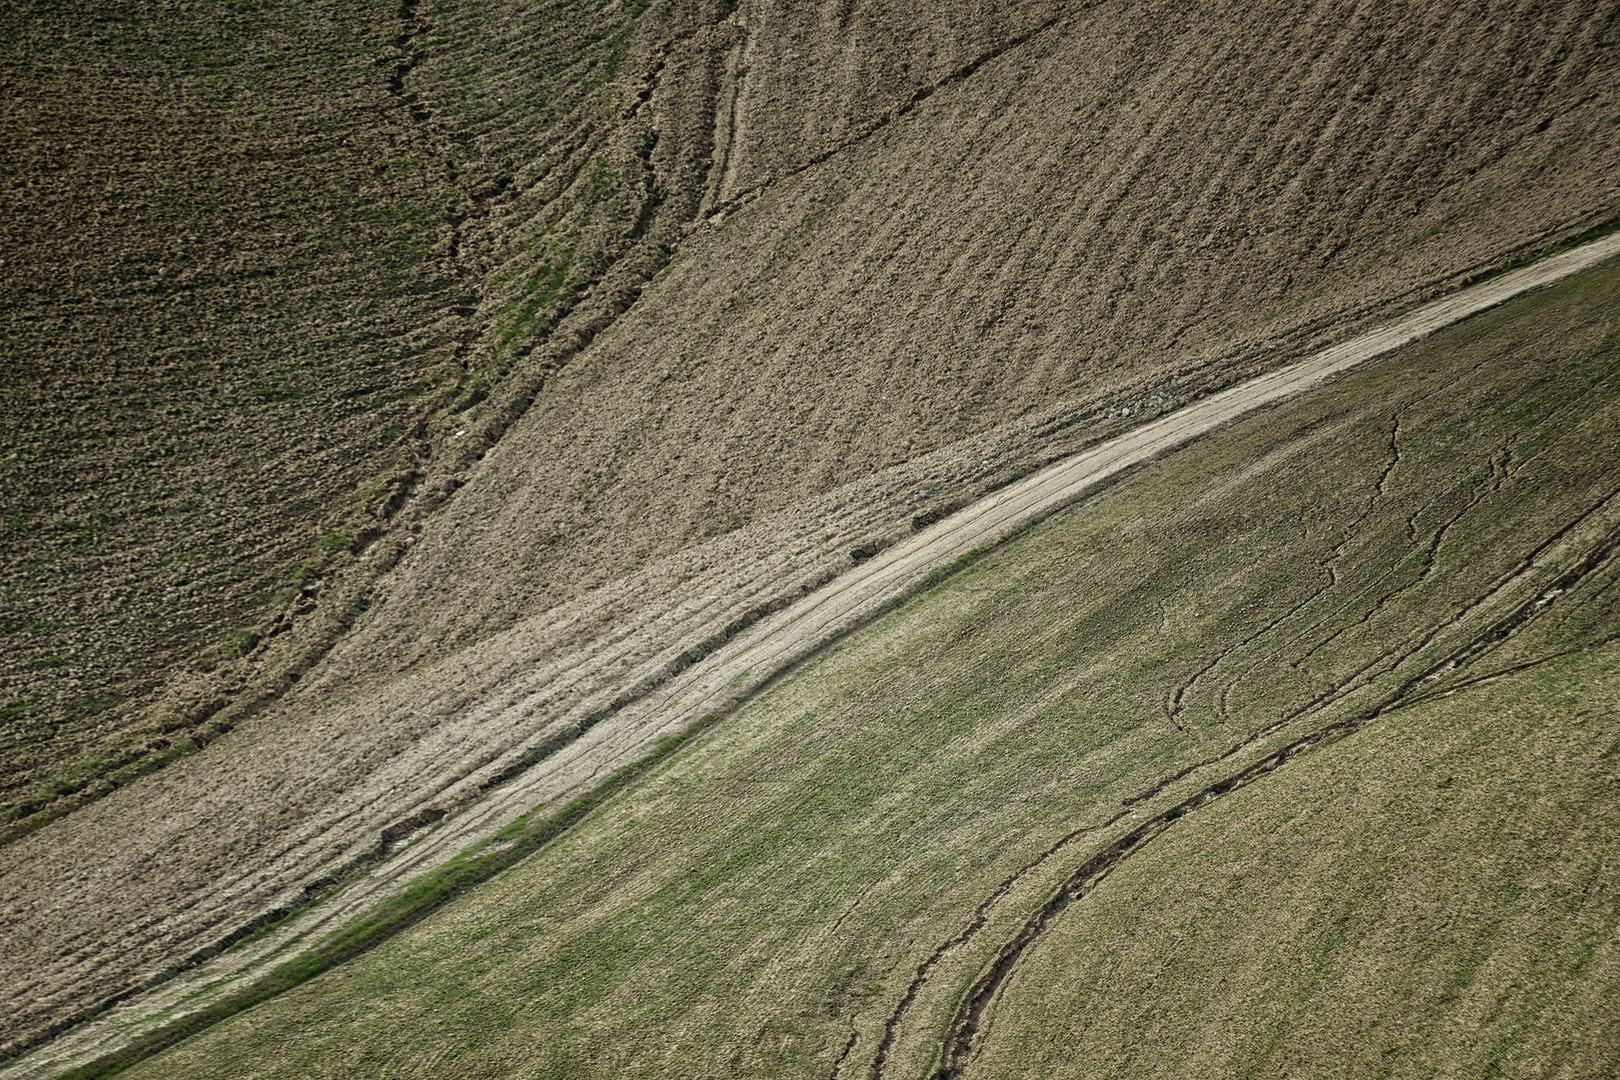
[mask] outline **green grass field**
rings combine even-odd
[[[946,1059],[973,1075],[1539,1075],[1612,1075],[1617,1063],[1614,980],[1617,654],[1620,511],[1620,266],[1610,265],[1499,310],[1169,457],[1033,533],[1010,542],[835,649],[684,747],[537,854],[366,955],[131,1069],[139,1077],[927,1076]],[[1342,736],[1226,793],[1219,782],[1299,737],[1337,725]],[[959,1019],[998,955],[1012,957],[965,1038]],[[1094,883],[1084,868],[1120,842],[1128,853]],[[1171,823],[1153,817],[1202,791],[1213,795]],[[1054,914],[1008,952],[1043,909]]]
[[[1390,713],[1369,728],[1190,818],[1129,860],[1070,911],[1026,958],[995,1007],[973,1076],[1317,1076],[1321,1077],[1612,1076],[1620,1072],[1620,937],[1620,647],[1611,644],[1442,699]]]

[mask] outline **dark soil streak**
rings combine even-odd
[[[724,189],[738,133],[737,108],[747,71],[742,62],[748,43],[747,26],[741,26],[735,43],[728,52],[721,91],[717,92],[715,131],[711,146],[712,167],[708,185],[698,211],[700,218],[711,215]],[[734,20],[739,7],[738,1],[727,4],[726,21]],[[724,140],[719,139],[722,126],[726,132]]]
[[[451,358],[467,373],[467,359],[483,328],[471,319],[484,300],[478,271],[464,257],[464,248],[470,229],[490,217],[490,202],[507,191],[513,181],[510,176],[499,177],[487,185],[471,185],[465,170],[457,164],[458,153],[446,151],[448,143],[470,160],[475,160],[472,136],[453,128],[445,132],[435,121],[434,111],[407,85],[416,68],[428,59],[428,52],[418,44],[431,27],[420,13],[420,0],[401,0],[399,15],[401,30],[394,43],[400,55],[394,62],[388,82],[389,92],[429,141],[440,143],[435,152],[452,187],[463,193],[467,207],[450,213],[445,219],[450,228],[447,249],[448,258],[461,282],[463,295],[456,312],[469,319]]]
[[[411,73],[427,55],[414,45],[425,28],[419,16],[419,0],[402,0],[399,12],[401,32],[395,39],[395,45],[402,55],[395,62],[388,84],[390,92],[404,104],[416,122],[423,125],[431,120],[432,114],[421,101],[417,94],[404,88]]]
[[[652,112],[652,100],[657,91],[666,61],[660,58],[649,76],[646,84],[631,112],[632,116],[641,120],[646,125],[637,153],[637,158],[645,178],[646,192],[635,223],[628,235],[631,246],[648,235],[667,197],[653,160],[659,144],[660,134],[656,119]]]
[[[859,1038],[859,1029],[853,1027],[842,1052],[834,1065],[833,1075],[837,1077],[856,1046]]]
[[[1424,398],[1420,397],[1406,403],[1393,413],[1389,441],[1389,459],[1377,480],[1366,504],[1353,522],[1346,527],[1339,543],[1319,567],[1327,576],[1326,582],[1318,589],[1280,615],[1219,654],[1179,687],[1167,706],[1167,714],[1180,730],[1186,730],[1182,718],[1186,708],[1185,699],[1199,681],[1232,656],[1264,637],[1339,586],[1336,565],[1344,556],[1350,541],[1358,535],[1378,502],[1387,497],[1387,482],[1402,460],[1398,443],[1401,414]],[[1226,705],[1231,690],[1241,679],[1228,684],[1219,694],[1218,703],[1222,723],[1230,717]]]
[[[893,107],[859,133],[833,147],[813,155],[797,166],[737,195],[715,207],[715,213],[725,217],[759,195],[763,191],[802,174],[863,143],[879,132],[910,114],[925,101],[940,91],[969,79],[984,66],[1052,29],[1073,12],[1052,16],[1035,27],[1010,39],[1002,45],[964,64],[934,83],[919,89],[903,103]]]
[[[1508,676],[1540,667],[1555,660],[1611,645],[1620,640],[1620,632],[1615,632],[1584,645],[1560,650],[1512,665],[1490,673],[1456,683],[1436,692],[1419,694],[1402,703],[1400,709],[1450,697],[1458,693],[1495,682]]]
[[[1160,794],[1171,785],[1205,768],[1226,760],[1264,740],[1300,718],[1327,707],[1369,682],[1362,677],[1389,657],[1385,656],[1373,661],[1349,676],[1340,684],[1219,754],[1190,765],[1167,777],[1141,793],[1124,801],[1127,806],[1136,805]],[[1425,636],[1423,640],[1390,663],[1383,670],[1392,670],[1424,648],[1446,629],[1453,626],[1507,583],[1533,565],[1535,558],[1580,525],[1620,493],[1616,490],[1563,527],[1465,608]],[[1543,607],[1569,588],[1558,589],[1555,584],[1555,592],[1540,603]],[[1522,623],[1522,619],[1491,644],[1501,641]],[[1604,559],[1615,550],[1612,542],[1605,550]]]
[[[990,910],[1024,878],[1080,836],[1113,825],[1126,814],[1122,811],[1099,826],[1083,826],[1068,833],[1032,860],[1011,874],[976,908],[972,917],[958,933],[922,962],[898,1005],[886,1023],[876,1056],[868,1068],[866,1075],[871,1080],[880,1077],[900,1024],[935,967],[951,952],[970,941],[987,923]],[[832,1074],[833,1080],[838,1080],[845,1060],[841,1059]]]

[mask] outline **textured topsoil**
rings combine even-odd
[[[1447,5],[1061,4],[332,3],[11,8],[2,17],[5,92],[0,471],[4,794],[14,826],[3,859],[4,1035],[27,1042],[174,961],[287,883],[252,877],[278,834],[321,816],[376,828],[345,796],[443,719],[427,706],[391,728],[363,707],[376,688],[464,649],[691,546],[1062,400],[1113,411],[1214,386],[1620,213],[1620,5],[1610,2]],[[210,738],[182,778],[122,787],[89,818],[45,819]],[[239,910],[199,903],[226,868],[251,886]]]

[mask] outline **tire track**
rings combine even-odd
[[[1379,705],[1302,737],[1236,773],[1207,786],[1140,825],[1082,863],[1026,922],[1013,939],[1001,947],[985,972],[972,984],[952,1023],[938,1066],[930,1074],[930,1080],[958,1080],[981,1046],[984,1021],[1022,955],[1035,945],[1056,918],[1100,884],[1114,869],[1185,816],[1253,782],[1312,751],[1349,737],[1371,722],[1390,713],[1507,674],[1503,671],[1432,695],[1419,692],[1505,640],[1595,572],[1608,565],[1620,549],[1620,527],[1616,527],[1552,583],[1458,649],[1407,680]],[[901,1013],[896,1013],[869,1075],[882,1077],[884,1056]],[[945,948],[958,948],[963,942],[955,938]],[[924,962],[929,968],[942,951]],[[1535,666],[1527,662],[1511,670]]]
[[[1162,793],[1171,786],[1210,766],[1229,760],[1246,750],[1259,746],[1291,725],[1365,690],[1381,676],[1399,670],[1402,664],[1419,654],[1443,634],[1464,622],[1470,614],[1490,608],[1492,601],[1513,593],[1524,579],[1534,574],[1540,564],[1539,560],[1606,507],[1620,500],[1620,489],[1616,489],[1560,528],[1528,554],[1519,564],[1492,583],[1490,587],[1395,658],[1383,655],[1345,676],[1337,685],[1219,754],[1186,767],[1160,781],[1142,793],[1126,800],[1126,805],[1140,804]],[[1551,594],[1555,598],[1566,589],[1558,588]],[[1603,550],[1612,554],[1612,545]]]
[[[1256,641],[1268,636],[1277,628],[1338,587],[1339,577],[1336,567],[1380,500],[1386,497],[1385,486],[1390,476],[1400,463],[1398,436],[1401,412],[1417,402],[1406,402],[1395,411],[1391,426],[1389,458],[1365,504],[1354,520],[1347,524],[1338,544],[1318,566],[1326,578],[1319,587],[1280,615],[1264,624],[1233,645],[1221,651],[1172,692],[1166,708],[1167,717],[1180,729],[1186,730],[1182,718],[1186,710],[1186,700],[1201,681],[1229,658],[1238,654]],[[1223,687],[1218,696],[1218,709],[1223,723],[1228,715],[1226,703],[1230,689],[1242,680],[1240,676]],[[1245,673],[1253,667],[1258,660],[1245,669]]]

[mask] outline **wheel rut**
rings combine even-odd
[[[1435,693],[1424,693],[1426,688],[1507,639],[1603,567],[1611,564],[1620,548],[1620,523],[1555,579],[1445,657],[1407,679],[1377,705],[1302,736],[1232,774],[1211,783],[1141,823],[1083,861],[998,950],[989,965],[971,985],[950,1026],[947,1041],[929,1080],[954,1080],[964,1074],[981,1044],[984,1024],[1000,992],[1021,959],[1067,909],[1085,897],[1115,869],[1182,818],[1312,752],[1353,735],[1368,724],[1395,711],[1462,690],[1547,661],[1546,656]],[[1082,836],[1100,831],[1092,826],[1066,836],[1000,886],[980,907],[971,923],[922,962],[917,975],[885,1027],[884,1036],[867,1075],[875,1079],[887,1075],[888,1053],[907,1011],[934,967],[984,928],[989,907],[1013,889],[1018,881]],[[1127,801],[1127,805],[1137,805],[1166,790],[1173,782],[1229,758],[1261,741],[1256,738],[1191,768]],[[1558,540],[1605,509],[1613,511],[1620,495],[1617,491],[1557,533]],[[1125,810],[1100,828],[1105,829],[1130,815]],[[1496,589],[1475,604],[1484,605]]]
[[[999,885],[959,932],[923,960],[886,1024],[865,1075],[872,1080],[891,1075],[890,1054],[929,978],[942,963],[987,929],[989,910],[1041,867],[1085,837],[1107,832],[1183,781],[1263,747],[1280,733],[1325,712],[1380,675],[1394,674],[1447,632],[1484,622],[1440,656],[1427,659],[1371,704],[1309,732],[1185,796],[1086,857],[995,952],[959,1002],[942,1049],[928,1075],[931,1080],[952,1080],[963,1075],[981,1048],[988,1016],[1019,962],[1063,913],[1095,889],[1111,872],[1184,817],[1310,753],[1352,735],[1381,717],[1614,641],[1614,633],[1576,649],[1563,649],[1446,685],[1436,685],[1478,661],[1602,573],[1614,569],[1620,550],[1620,488],[1615,488],[1557,527],[1491,586],[1366,681],[1364,668],[1343,685],[1222,752],[1192,764],[1123,801],[1125,809],[1101,824],[1086,826],[1066,835]],[[1616,587],[1612,579],[1596,587],[1600,596]]]

